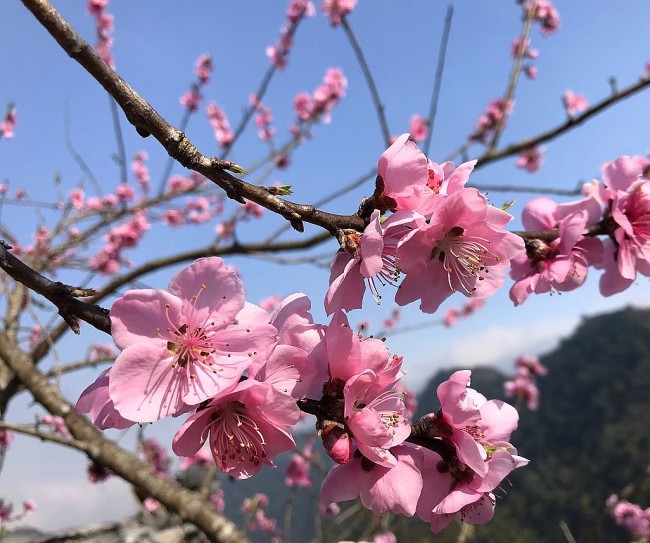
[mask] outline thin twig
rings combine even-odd
[[[517,49],[506,92],[503,98],[503,113],[498,120],[491,140],[488,146],[488,154],[493,152],[497,146],[513,105],[516,88],[521,72],[524,56],[526,52],[535,11],[535,0],[531,0],[531,2],[526,3],[524,7],[525,15],[523,28],[519,40],[519,45]]]
[[[446,56],[446,52],[449,38],[454,9],[452,5],[448,5],[440,42],[439,51],[433,89],[427,121],[429,130],[425,139],[422,150],[428,157],[430,148],[439,98]]]
[[[509,146],[493,153],[485,153],[477,158],[477,162],[475,170],[488,164],[520,153],[525,150],[539,145],[555,138],[578,126],[597,114],[620,101],[641,91],[650,86],[650,78],[645,78],[625,88],[619,92],[595,104],[581,114],[574,117],[568,118],[565,122],[538,135],[532,138],[525,139],[518,143],[509,145]]]
[[[119,164],[121,175],[121,183],[127,183],[128,179],[127,166],[127,162],[125,146],[116,102],[110,95],[109,97],[109,101],[113,123],[114,130],[116,139],[116,143],[118,151],[117,158]]]
[[[68,103],[66,100],[64,107],[64,137],[67,150],[85,175],[93,187],[95,193],[99,196],[103,195],[103,192],[99,183],[96,177],[83,158],[76,150],[72,143],[70,131],[70,120]]]
[[[361,68],[367,83],[377,115],[381,129],[386,148],[390,145],[390,133],[384,111],[385,107],[379,96],[377,88],[368,65],[361,48],[347,20],[347,16],[341,16],[341,24],[355,53],[357,60]]]

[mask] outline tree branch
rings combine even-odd
[[[244,182],[230,174],[225,170],[242,173],[243,169],[234,163],[221,160],[215,157],[206,157],[191,143],[184,133],[170,125],[164,118],[97,55],[90,45],[82,39],[47,0],[22,0],[25,5],[67,53],[91,74],[119,104],[129,121],[142,136],[153,135],[171,156],[186,168],[199,172],[223,189],[228,197],[242,203],[247,199],[286,218],[297,231],[304,231],[303,221],[323,227],[334,235],[340,229],[350,228],[363,230],[364,220],[357,215],[346,216],[327,213],[310,206],[291,202],[270,194],[264,188]]]

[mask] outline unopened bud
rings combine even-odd
[[[321,438],[326,452],[336,463],[343,464],[349,462],[354,451],[353,443],[345,429],[334,422],[326,422],[321,432]]]

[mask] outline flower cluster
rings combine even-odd
[[[148,154],[144,151],[139,151],[134,155],[132,165],[131,163],[131,168],[135,175],[136,181],[144,193],[148,192],[149,188],[150,178],[149,170],[145,163],[149,159]]]
[[[536,384],[536,377],[546,375],[547,371],[546,367],[542,365],[537,357],[520,356],[515,362],[516,372],[515,378],[504,383],[504,393],[506,397],[516,397],[518,401],[525,402],[529,410],[536,410],[539,405],[539,391]]]
[[[97,38],[97,42],[95,46],[96,52],[108,66],[115,70],[114,59],[112,53],[113,41],[112,34],[114,30],[114,19],[112,15],[106,12],[106,7],[109,0],[88,0],[88,13],[96,18]]]
[[[505,118],[509,116],[513,108],[513,102],[498,98],[489,103],[484,113],[480,115],[476,122],[475,129],[467,138],[471,141],[476,141],[485,144],[488,142],[499,124],[505,122]]]
[[[206,111],[209,122],[214,131],[215,138],[219,145],[224,148],[228,147],[234,139],[234,134],[231,129],[230,125],[224,110],[215,103],[213,102],[208,104]]]
[[[449,162],[440,165],[428,160],[405,133],[380,157],[374,202],[376,208],[363,234],[353,231],[345,232],[341,242],[342,248],[333,261],[325,306],[328,315],[341,308],[347,311],[361,307],[366,282],[376,299],[380,299],[377,283],[399,286],[394,300],[401,306],[419,299],[422,312],[433,313],[447,297],[458,291],[469,297],[483,298],[492,294],[503,284],[505,271],[512,259],[523,252],[524,244],[521,238],[503,229],[512,218],[509,214],[488,204],[486,198],[476,190],[465,186],[475,162],[468,162],[456,168]],[[389,210],[394,213],[388,218],[383,214]]]
[[[585,111],[589,105],[587,100],[583,95],[578,94],[571,90],[567,90],[563,95],[562,99],[564,104],[567,115],[572,116],[579,112]]]
[[[530,41],[526,40],[522,45],[521,39],[517,38],[511,42],[511,53],[514,58],[517,58],[520,53],[523,58],[528,59],[532,61],[538,58],[539,54],[538,50],[530,48]],[[531,79],[535,79],[537,75],[537,67],[531,62],[527,62],[522,66],[522,70],[527,77]]]
[[[290,0],[286,15],[286,23],[281,29],[280,36],[277,43],[266,48],[266,54],[272,65],[279,69],[284,69],[287,65],[287,58],[293,45],[293,36],[300,21],[305,17],[310,17],[314,15],[316,11],[313,4],[310,0]]]
[[[516,455],[516,451],[508,441],[518,422],[518,415],[514,408],[498,400],[487,401],[485,397],[469,387],[470,371],[459,371],[439,386],[437,392],[442,408],[436,413],[425,416],[418,424],[421,438],[428,438],[429,448],[398,440],[386,451],[384,459],[368,456],[360,448],[355,450],[346,463],[331,470],[323,482],[321,490],[321,505],[360,497],[363,504],[379,515],[388,511],[409,516],[416,514],[423,520],[430,523],[432,531],[439,532],[456,517],[465,522],[475,524],[487,523],[492,517],[496,500],[494,492],[511,471],[526,464],[527,460]]]
[[[154,422],[164,417],[188,415],[172,440],[175,454],[188,458],[186,466],[210,455],[219,469],[234,479],[246,479],[272,463],[275,456],[296,447],[291,433],[303,410],[317,416],[317,429],[327,454],[340,465],[326,477],[320,494],[324,511],[334,502],[361,496],[363,503],[380,514],[389,510],[408,515],[417,513],[437,530],[456,514],[469,521],[488,520],[494,505],[493,491],[510,471],[525,462],[507,442],[518,421],[515,409],[500,402],[488,401],[469,387],[469,372],[460,372],[439,389],[442,410],[423,419],[415,435],[409,420],[414,407],[400,381],[403,376],[401,356],[391,355],[382,339],[362,338],[350,328],[345,312],[336,311],[329,325],[313,323],[308,297],[297,293],[274,303],[272,313],[246,301],[241,280],[219,257],[199,259],[173,277],[167,290],[130,290],[111,307],[112,337],[121,351],[114,364],[83,392],[76,406],[100,428],[125,428],[135,423]],[[309,462],[313,455],[311,442],[290,461],[285,482],[291,486],[310,486]],[[144,441],[141,452],[157,472],[168,475],[168,458],[156,443]],[[275,526],[264,514],[263,508],[250,506],[254,521],[271,536]],[[210,451],[200,452],[207,441]],[[152,500],[144,506],[158,507]]]
[[[294,99],[294,108],[300,122],[312,121],[328,123],[331,119],[331,111],[345,95],[348,83],[341,69],[339,68],[329,68],[324,76],[323,82],[311,95],[307,93],[299,93]]]
[[[632,285],[638,273],[650,277],[650,180],[649,176],[650,160],[640,156],[623,156],[602,166],[603,182],[596,180],[583,186],[583,198],[577,201],[559,204],[546,197],[539,197],[530,201],[523,210],[522,221],[527,231],[557,230],[557,236],[551,240],[531,239],[526,242],[526,251],[513,258],[511,276],[515,281],[509,296],[516,305],[523,303],[531,293],[560,292],[573,290],[585,282],[589,266],[605,270],[600,279],[600,291],[605,297],[620,292]],[[591,235],[591,227],[610,236],[602,241]]]

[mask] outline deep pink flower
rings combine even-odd
[[[421,298],[420,310],[429,313],[435,312],[443,301],[458,290],[466,296],[485,297],[494,293],[503,283],[505,269],[516,255],[524,250],[524,239],[502,229],[510,221],[511,216],[497,208],[488,205],[486,199],[475,189],[463,188],[443,198],[433,212],[430,223],[414,230],[402,239],[397,248],[397,263],[406,275],[395,297],[397,303],[402,306]]]
[[[527,5],[527,9],[534,9],[533,17],[541,26],[541,32],[543,36],[547,36],[557,31],[560,25],[560,17],[558,12],[551,2],[550,0],[535,0],[534,2],[530,1]]]
[[[169,290],[132,290],[114,303],[111,310],[112,334],[116,345],[122,350],[111,370],[109,393],[118,411],[125,417],[138,422],[151,422],[176,413],[211,398],[237,381],[259,352],[266,352],[276,340],[276,329],[268,323],[268,315],[261,308],[245,302],[242,284],[235,270],[225,265],[219,257],[200,259],[174,276],[169,285]]]
[[[197,110],[200,103],[203,97],[199,90],[198,86],[193,84],[190,90],[183,94],[179,100],[180,104],[186,107],[188,111],[193,112]]]
[[[193,454],[208,440],[216,465],[222,471],[237,479],[246,479],[258,472],[265,465],[274,466],[272,460],[277,454],[295,448],[295,442],[287,430],[298,421],[300,412],[293,398],[280,392],[270,384],[248,379],[221,393],[204,408],[193,415],[184,423],[174,437],[173,444],[173,451],[180,456],[188,456]]]

